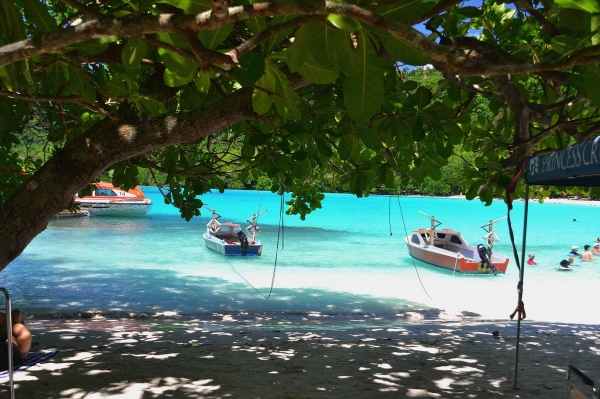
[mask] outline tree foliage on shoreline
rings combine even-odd
[[[139,168],[166,175],[169,199],[188,218],[199,213],[197,195],[222,186],[231,175],[258,179],[261,172],[270,179],[272,191],[294,193],[290,208],[303,216],[321,205],[315,183],[327,178],[346,191],[362,196],[379,186],[392,187],[396,180],[420,185],[430,177],[437,181],[452,155],[474,154],[472,163],[462,171],[461,186],[469,199],[478,195],[486,203],[502,192],[526,156],[559,149],[597,134],[600,75],[599,1],[485,2],[478,8],[453,0],[410,0],[375,3],[358,0],[348,3],[309,0],[264,3],[197,0],[114,0],[91,2],[72,0],[0,0],[0,111],[5,121],[0,126],[0,269],[6,267],[46,225],[56,212],[69,207],[75,193],[83,189],[103,171],[112,170],[113,183],[127,188],[137,184]],[[37,122],[48,126],[42,157],[19,157],[14,150],[25,130]],[[431,65],[444,77],[434,85],[407,78],[402,65]],[[414,28],[424,23],[427,35]]]

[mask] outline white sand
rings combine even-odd
[[[600,326],[524,322],[522,326],[518,382],[519,390],[513,390],[516,325],[514,321],[481,324],[439,323],[347,330],[305,331],[258,327],[214,331],[183,324],[170,325],[163,322],[120,320],[55,321],[28,322],[34,334],[34,350],[60,349],[57,356],[27,371],[15,373],[17,398],[128,398],[364,398],[403,397],[446,398],[462,397],[477,398],[564,398],[565,377],[568,364],[576,365],[596,382],[600,373]],[[499,337],[494,337],[492,331],[499,331]]]
[[[600,201],[583,200],[569,199],[550,199],[546,198],[543,203],[546,204],[562,204],[575,205],[596,206],[600,206]]]

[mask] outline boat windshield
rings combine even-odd
[[[106,189],[100,188],[95,190],[97,196],[117,196],[117,195],[113,190],[109,189]]]
[[[452,235],[450,239],[450,242],[457,244],[463,244],[463,242],[461,240],[458,236]]]

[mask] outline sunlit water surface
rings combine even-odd
[[[501,240],[494,249],[512,258],[506,275],[468,276],[439,269],[412,260],[402,240],[406,231],[428,226],[429,220],[420,214],[420,210],[444,222],[441,227],[459,230],[471,245],[483,242],[481,225],[506,215],[507,207],[501,200],[486,208],[480,202],[454,198],[431,198],[372,196],[360,199],[346,194],[327,194],[322,207],[302,221],[298,216],[284,216],[284,227],[279,227],[280,197],[269,192],[233,191],[205,195],[201,199],[223,216],[221,220],[242,223],[260,209],[268,209],[259,219],[264,255],[254,258],[223,257],[205,248],[202,235],[210,215],[207,211],[189,223],[181,219],[176,209],[166,206],[156,188],[143,188],[154,203],[152,211],[143,218],[90,217],[53,219],[45,231],[35,238],[21,256],[0,273],[0,284],[9,289],[14,305],[39,318],[89,317],[95,314],[132,318],[176,315],[180,318],[216,321],[241,320],[261,325],[283,324],[312,326],[375,323],[393,323],[454,318],[483,320],[506,319],[516,306],[518,274],[513,257],[506,220],[494,225]],[[600,207],[589,206],[531,203],[529,209],[527,252],[535,252],[538,265],[525,269],[524,300],[529,320],[600,324],[600,313],[595,308],[599,298],[600,262],[581,263],[569,272],[559,272],[557,266],[573,245],[592,244],[599,235]],[[511,216],[520,255],[524,202],[515,202]],[[272,295],[266,300],[275,270]]]

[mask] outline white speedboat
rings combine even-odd
[[[419,212],[431,219],[431,228],[422,228],[414,231],[404,239],[409,251],[410,256],[423,262],[442,268],[461,273],[482,274],[490,274],[505,273],[509,260],[506,256],[492,251],[493,245],[499,241],[493,229],[493,224],[503,218],[493,221],[481,226],[488,233],[483,237],[487,245],[480,244],[476,246],[469,245],[460,232],[450,229],[436,229],[442,224],[433,217]]]
[[[126,191],[109,183],[101,181],[93,184],[96,186],[91,195],[80,197],[76,196],[74,202],[79,206],[81,210],[89,212],[90,216],[116,216],[131,217],[144,216],[151,210],[152,202],[149,198],[147,198],[139,187],[134,188]]]
[[[260,229],[257,224],[258,216],[267,211],[264,210],[247,219],[250,225],[246,227],[247,235],[241,229],[240,224],[229,222],[220,223],[218,220],[221,216],[215,211],[205,206],[204,207],[212,212],[212,217],[206,227],[206,231],[203,235],[206,247],[224,256],[261,256],[263,245],[255,237],[260,233]]]

